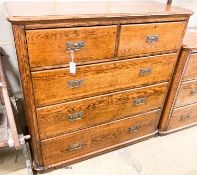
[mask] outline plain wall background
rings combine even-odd
[[[9,89],[10,93],[11,96],[15,96],[20,97],[21,95],[21,90],[19,77],[19,73],[17,61],[15,48],[14,43],[11,26],[9,22],[8,23],[6,19],[9,15],[6,8],[5,3],[9,0],[0,0],[0,47],[2,47],[5,51],[8,56],[6,58],[4,62],[4,65],[8,82]],[[197,26],[197,4],[197,0],[173,0],[172,5],[178,6],[191,9],[195,12],[196,12],[191,18],[189,23],[189,27],[196,26]],[[165,3],[168,1],[166,0],[153,0],[157,2]],[[57,1],[53,0],[52,3],[54,6]],[[139,1],[144,2],[144,0]]]

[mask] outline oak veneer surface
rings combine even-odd
[[[179,48],[181,39],[182,39],[182,35],[186,24],[185,22],[174,22],[170,23],[155,23],[147,24],[129,25],[125,25],[121,26],[120,38],[119,45],[118,56],[140,55],[142,54],[158,52],[165,51],[175,51]],[[146,41],[146,37],[148,36],[154,36],[158,37],[158,41],[157,42],[147,43]]]
[[[178,107],[190,104],[195,103],[197,102],[197,80],[192,80],[194,81],[190,81],[184,82],[182,83],[180,88],[178,94],[175,105],[175,107]]]
[[[109,2],[56,2],[55,11],[53,2],[42,2],[38,3],[30,2],[5,2],[10,16],[8,19],[13,23],[29,23],[39,21],[49,21],[70,19],[85,18],[94,18],[121,17],[129,17],[154,16],[159,16],[182,15],[189,16],[194,12],[181,8],[168,5],[155,2],[150,2],[128,1],[121,1]]]
[[[116,121],[96,127],[92,128],[91,130],[87,129],[73,133],[75,134],[64,135],[51,139],[43,141],[41,142],[42,147],[43,159],[45,167],[46,166],[60,162],[65,160],[69,161],[69,159],[73,158],[104,148],[129,140],[145,135],[147,135],[154,132],[157,128],[160,116],[160,110],[151,112],[144,114],[140,116],[136,116],[120,120],[121,121]],[[78,145],[78,147],[71,149],[71,146],[74,144]]]
[[[161,109],[167,92],[168,83],[161,83],[163,84],[154,85],[147,87],[130,90],[104,95],[84,99],[51,106],[37,109],[38,121],[39,128],[41,139],[43,139],[64,133],[66,133],[88,127],[108,122],[122,118],[128,116],[156,109]],[[83,116],[75,119],[76,120],[70,120],[69,115],[73,114],[78,112],[83,112]],[[141,103],[135,104],[136,99],[141,99],[145,100]]]
[[[73,42],[84,42],[84,48],[74,51],[74,61],[79,64],[81,62],[89,61],[98,60],[109,58],[113,58],[114,57],[117,26],[100,26],[95,27],[80,27],[76,28],[54,29],[34,30],[30,30],[26,32],[28,48],[30,67],[45,66],[51,66],[63,64],[68,64],[71,59],[71,55],[70,50],[67,50],[66,43]]]
[[[186,106],[179,108],[173,110],[171,120],[168,127],[169,130],[174,129],[181,127],[186,126],[190,124],[197,124],[197,103],[193,104],[188,106]]]
[[[168,81],[170,78],[176,62],[177,58],[177,54],[166,54],[168,55],[163,55],[126,60],[120,61],[116,61],[107,63],[103,63],[77,67],[77,73],[73,75],[69,73],[69,69],[66,68],[35,72],[32,73],[32,78],[34,89],[35,97],[35,101],[38,107],[46,106],[46,105],[58,103],[70,100],[75,99],[81,98],[93,95],[115,91],[133,87],[156,83],[157,82],[161,82]],[[68,80],[83,80],[84,83],[79,87],[73,88],[68,87]],[[141,75],[140,72],[143,69],[151,69],[151,72],[147,74]]]
[[[188,61],[186,69],[183,76],[183,81],[194,79],[197,79],[197,54],[194,53],[193,55],[192,53]]]

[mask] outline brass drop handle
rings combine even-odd
[[[187,114],[188,115],[184,115],[180,116],[180,121],[183,121],[188,120],[192,117],[191,116]]]
[[[73,88],[81,87],[84,83],[84,80],[80,79],[78,80],[70,80],[67,82],[67,86],[72,89]]]
[[[192,89],[190,92],[191,97],[192,96],[197,94],[197,88]]]
[[[141,68],[140,71],[139,75],[142,76],[150,75],[152,72],[152,68],[150,67],[144,67],[146,68]]]
[[[142,127],[140,126],[133,126],[128,128],[128,132],[132,133],[135,132],[139,131]]]
[[[157,43],[158,42],[160,38],[159,39],[159,35],[147,35],[146,38],[146,42],[149,44]]]
[[[77,112],[70,114],[68,114],[68,120],[71,121],[79,120],[83,118],[84,114],[84,112],[82,111],[78,112]]]
[[[84,144],[80,143],[73,143],[75,144],[70,144],[68,147],[68,151],[73,151],[78,150],[83,148]]]
[[[145,104],[146,100],[146,97],[138,97],[140,98],[135,98],[133,101],[133,105],[136,106]]]

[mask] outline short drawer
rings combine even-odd
[[[181,86],[176,100],[175,107],[178,107],[190,104],[195,103],[197,102],[197,80],[193,81],[191,81],[183,82]]]
[[[168,83],[161,83],[163,84],[148,86],[150,87],[141,88],[130,90],[123,91],[95,97],[65,103],[37,109],[37,116],[39,128],[40,135],[41,139],[43,139],[54,136],[88,127],[108,122],[136,114],[147,112],[151,110],[162,108],[163,104],[166,94]]]
[[[167,23],[152,23],[148,24],[128,25],[122,25],[121,27],[120,40],[118,54],[119,57],[132,56],[148,54],[161,52],[168,51],[174,51],[180,48],[180,44],[186,24],[185,22],[171,22]]]
[[[150,134],[156,131],[160,116],[160,110],[156,110],[158,111],[150,112],[145,114],[124,119],[102,125],[92,128],[61,136],[46,140],[41,142],[42,151],[43,157],[43,161],[45,166],[51,165],[60,162],[65,161],[69,161],[69,159],[77,159],[77,157],[85,155],[89,153],[92,153],[111,146],[115,146],[126,141],[130,140]]]
[[[68,68],[57,69],[46,71],[32,72],[32,78],[35,96],[36,105],[39,107],[71,100],[78,99],[94,95],[97,95],[110,92],[127,89],[138,86],[142,86],[159,82],[169,81],[177,58],[177,54],[168,54],[164,55],[134,59],[104,63],[82,66],[77,66],[77,73],[74,75],[70,74]]]
[[[102,26],[100,27],[85,27],[71,28],[53,29],[31,30],[26,31],[27,43],[28,47],[30,67],[53,66],[57,65],[68,64],[71,59],[70,49],[75,49],[74,52],[75,57],[74,60],[77,63],[99,60],[109,58],[114,58],[115,45],[117,28],[116,26]]]
[[[189,59],[185,72],[183,76],[183,80],[197,79],[197,54],[192,54]]]
[[[169,129],[175,129],[181,127],[182,127],[193,124],[197,124],[197,103],[195,104],[193,104],[185,107],[181,107],[173,110],[171,118],[169,125]]]

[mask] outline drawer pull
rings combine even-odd
[[[136,132],[140,130],[141,128],[141,126],[131,126],[133,127],[129,127],[128,130],[130,132]]]
[[[157,35],[147,35],[146,38],[146,42],[149,44],[155,43],[159,41],[159,36]]]
[[[69,80],[67,84],[69,88],[73,88],[80,87],[84,84],[84,81],[82,80]]]
[[[76,144],[72,144],[68,146],[68,151],[72,151],[82,149],[84,145],[81,143],[74,143]]]
[[[191,97],[192,95],[196,95],[197,93],[197,87],[196,89],[192,89],[190,92]]]
[[[84,48],[85,46],[85,42],[84,41],[81,41],[77,42],[67,42],[66,45],[66,49],[69,50],[79,50]]]
[[[183,115],[181,116],[180,117],[180,121],[184,121],[190,119],[192,117],[189,115]]]
[[[140,73],[138,73],[142,76],[145,76],[151,74],[152,72],[152,68],[150,67],[146,67],[148,68],[142,68],[140,69]]]
[[[84,114],[84,112],[82,111],[80,112],[76,112],[72,114],[70,114],[68,115],[68,119],[69,121],[73,121],[78,120],[83,118]]]
[[[146,98],[144,97],[140,97],[142,98],[137,98],[133,100],[133,104],[136,105],[141,105],[145,104],[146,100]]]

